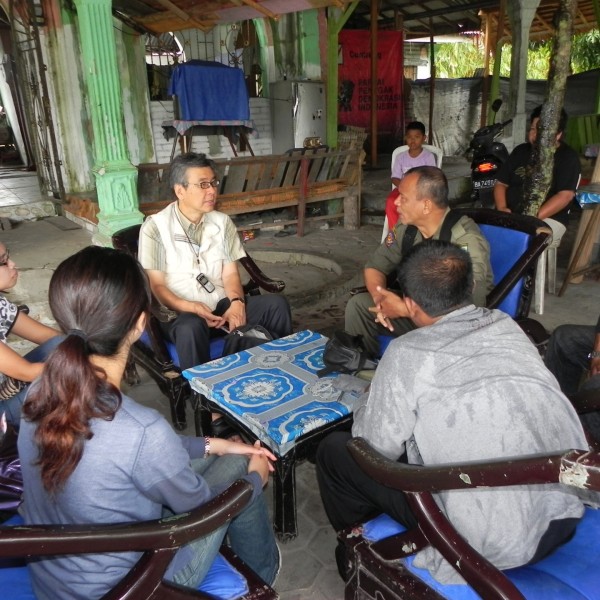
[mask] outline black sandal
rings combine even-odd
[[[216,419],[212,420],[211,425],[212,437],[215,437],[223,439],[229,439],[237,435],[241,439],[243,439],[241,432],[236,429],[224,416],[221,416]]]

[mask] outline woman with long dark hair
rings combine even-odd
[[[167,572],[167,578],[186,586],[195,587],[202,581],[226,534],[234,551],[269,584],[274,581],[278,567],[278,553],[262,492],[275,457],[264,448],[220,439],[178,436],[158,412],[140,405],[119,391],[130,347],[143,331],[151,299],[146,275],[135,259],[109,248],[89,247],[62,262],[52,277],[49,290],[50,306],[57,322],[67,335],[47,361],[42,377],[31,386],[24,407],[18,443],[25,490],[21,511],[27,524],[116,523],[160,518],[165,508],[177,514],[197,507],[241,476],[253,483],[254,495],[246,509],[226,526],[180,549]],[[94,599],[105,595],[131,568],[139,558],[139,553],[60,556],[30,562],[34,590],[38,598]]]

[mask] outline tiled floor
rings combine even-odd
[[[47,197],[42,196],[39,185],[37,176],[35,172],[28,171],[21,167],[1,166],[0,171],[0,218],[7,218],[18,221],[46,217],[56,215],[56,211],[53,201]]]

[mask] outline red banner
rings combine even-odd
[[[370,129],[371,116],[371,36],[368,30],[342,30],[339,35],[339,67],[338,120],[340,124],[358,126]],[[391,135],[398,139],[403,139],[403,33],[395,31],[382,31],[377,33],[377,110],[378,130],[381,135]]]

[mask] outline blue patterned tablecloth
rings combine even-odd
[[[344,417],[352,412],[354,403],[360,395],[354,391],[342,391],[338,385],[338,377],[332,375],[319,379],[316,374],[323,366],[323,351],[327,338],[317,333],[306,330],[184,371],[184,376],[190,380],[193,389],[209,398],[246,425],[260,440],[281,456],[285,455],[293,446],[297,438],[310,431]]]

